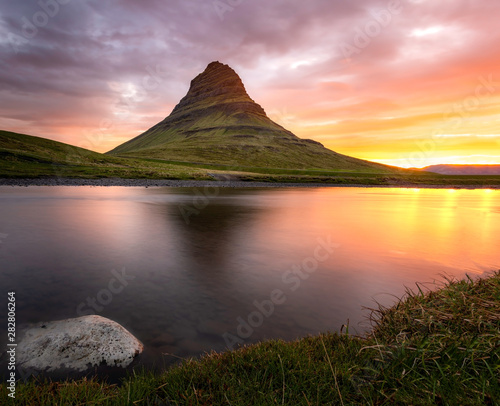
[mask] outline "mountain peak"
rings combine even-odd
[[[204,72],[198,75],[198,77],[207,76],[212,76],[219,75],[223,74],[228,77],[233,77],[233,79],[237,79],[241,81],[241,80],[237,73],[228,65],[222,63],[218,61],[215,61],[208,64]]]
[[[216,61],[210,63],[205,70],[191,81],[190,89],[187,94],[174,109],[172,115],[182,114],[210,106],[217,105],[227,105],[233,103],[239,103],[239,108],[251,111],[256,114],[265,115],[264,110],[249,97],[241,79],[235,71],[228,65]]]
[[[228,68],[232,70],[229,66],[229,65],[221,63],[222,62],[216,61],[210,62],[207,66],[206,70],[212,69],[223,68]]]

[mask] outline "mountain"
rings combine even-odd
[[[219,62],[211,62],[205,71],[192,80],[188,93],[173,110],[169,116],[142,134],[107,153],[114,155],[155,158],[176,161],[233,165],[237,168],[246,167],[288,168],[299,169],[335,169],[352,171],[390,173],[397,170],[387,166],[342,155],[328,149],[317,141],[300,138],[271,120],[266,114],[263,108],[250,98],[240,78],[232,68]]]
[[[436,173],[446,175],[500,175],[500,165],[432,165],[434,166],[429,166],[422,169],[423,171]]]

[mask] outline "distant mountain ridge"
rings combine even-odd
[[[115,155],[144,157],[178,161],[278,168],[311,169],[331,169],[372,172],[390,173],[398,169],[387,166],[339,154],[326,148],[320,142],[300,138],[270,119],[262,107],[250,98],[241,79],[232,68],[219,62],[211,62],[204,71],[192,80],[190,88],[186,95],[166,118],[142,134],[107,153]]]
[[[422,169],[423,171],[432,172],[445,175],[500,175],[500,165],[446,165],[435,165],[426,167]]]

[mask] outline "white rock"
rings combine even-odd
[[[22,368],[44,371],[51,371],[61,368],[67,368],[79,371],[84,371],[93,366],[97,366],[104,363],[108,366],[126,367],[133,361],[134,357],[141,353],[143,349],[142,343],[123,327],[119,324],[109,319],[95,315],[44,323],[38,323],[33,327],[26,331],[25,335],[17,347],[17,360]]]

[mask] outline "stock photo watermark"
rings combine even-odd
[[[316,247],[312,255],[303,259],[299,264],[295,264],[283,273],[281,279],[283,286],[272,290],[267,298],[261,301],[257,300],[253,301],[254,310],[245,317],[237,317],[236,335],[226,331],[222,336],[227,347],[232,350],[238,345],[244,344],[246,339],[250,338],[259,327],[274,314],[277,307],[285,304],[288,298],[286,293],[292,293],[298,290],[304,281],[308,279],[318,268],[321,263],[329,259],[336,249],[340,248],[340,244],[333,243],[330,235],[326,239],[322,238],[318,238]]]
[[[76,307],[76,313],[80,316],[93,315],[103,311],[105,307],[111,303],[115,295],[120,294],[128,286],[130,281],[132,281],[137,277],[127,274],[125,267],[119,272],[113,269],[111,273],[113,277],[109,281],[107,287],[100,290],[95,296],[88,297]]]
[[[407,160],[407,165],[413,167],[419,167],[425,164],[430,157],[436,152],[439,145],[445,142],[446,135],[463,126],[465,121],[484,104],[485,100],[487,100],[497,93],[500,88],[500,82],[494,79],[493,74],[489,74],[488,77],[482,76],[477,77],[478,82],[473,92],[472,92],[460,102],[452,105],[443,113],[443,119],[445,123],[441,128],[434,131],[429,140],[421,141],[417,142],[418,151],[411,153]],[[500,139],[496,142],[500,145]]]
[[[206,186],[203,188],[195,188],[193,192],[193,196],[192,200],[190,204],[182,204],[178,206],[181,214],[185,222],[189,225],[191,221],[191,217],[199,215],[203,209],[205,209],[210,204],[210,200],[220,195],[220,187],[216,186]]]
[[[269,116],[272,120],[285,127],[289,126],[294,124],[296,120],[296,116],[293,114],[289,112],[287,107],[282,108],[284,109],[278,109],[272,110],[269,112]]]
[[[20,52],[20,48],[25,45],[29,44],[30,40],[34,38],[38,35],[39,29],[47,26],[51,19],[55,18],[59,13],[62,7],[68,4],[73,0],[39,0],[37,3],[39,9],[32,14],[31,17],[23,16],[21,19],[21,30],[20,28],[21,35],[15,34],[11,32],[8,33],[7,38],[12,48],[16,54]]]
[[[144,68],[145,74],[141,77],[140,86],[131,95],[121,95],[120,99],[114,104],[113,114],[121,116],[122,119],[129,117],[132,112],[134,106],[144,101],[153,91],[157,90],[167,77],[168,71],[163,69],[163,66],[158,64],[154,67],[149,65]],[[104,118],[99,122],[99,127],[86,133],[84,141],[77,146],[91,150],[99,147],[103,143],[105,139],[115,128],[116,120]],[[116,91],[120,91],[117,85],[111,88]]]
[[[17,345],[16,340],[16,301],[15,292],[8,292],[7,311],[7,319],[8,323],[7,328],[7,340],[8,342],[7,347],[8,367],[7,365],[8,373],[7,386],[8,392],[8,396],[15,399],[16,391],[16,349]]]
[[[225,17],[225,14],[234,11],[235,8],[242,4],[245,0],[215,0],[212,4],[215,11],[221,21],[224,21]]]
[[[8,397],[15,399],[16,393],[17,373],[20,379],[26,381],[29,377],[38,375],[38,373],[32,370],[24,368],[20,365],[17,364],[17,347],[18,343],[17,328],[16,297],[16,292],[12,291],[7,293],[7,348],[6,352],[7,358],[7,381],[6,379],[8,393]]]
[[[340,49],[343,55],[346,60],[351,60],[354,55],[358,55],[371,44],[373,40],[381,34],[384,29],[391,25],[395,16],[401,14],[403,10],[403,5],[401,0],[390,0],[385,8],[377,11],[370,11],[371,19],[366,22],[363,26],[357,26],[355,29],[355,34],[351,42],[342,42],[340,45]]]
[[[190,203],[185,203],[178,205],[179,211],[186,224],[191,224],[191,218],[198,215],[206,208],[210,205],[211,201],[219,196],[221,187],[219,184],[214,186],[209,186],[194,188],[192,199]],[[229,165],[225,169],[225,173],[209,174],[218,181],[230,182],[238,179],[237,175],[232,175],[228,172],[234,171],[235,172],[241,171],[246,168],[241,165]],[[253,140],[252,148],[265,148],[265,143],[258,137]]]
[[[157,65],[154,67],[149,65],[145,67],[145,73],[141,79],[139,88],[135,90],[132,94],[126,96],[122,94],[120,98],[114,105],[114,110],[112,115],[119,116],[123,119],[129,117],[132,113],[133,107],[143,101],[161,85],[167,76],[167,71],[163,69],[163,65]],[[98,127],[93,130],[85,132],[84,140],[77,145],[80,149],[70,148],[66,156],[66,160],[70,162],[84,157],[88,154],[87,150],[91,151],[96,150],[104,143],[106,138],[116,129],[116,119],[103,118],[100,122]],[[53,167],[57,176],[64,178],[66,167],[55,164]],[[112,90],[120,91],[116,87]]]
[[[123,292],[130,282],[136,279],[136,277],[127,273],[126,268],[122,268],[121,271],[111,270],[111,277],[106,287],[99,290],[95,296],[89,296],[76,307],[76,312],[78,316],[82,317],[96,314],[103,311],[105,307],[111,304],[115,296]],[[18,365],[16,369],[19,374],[20,378],[26,381],[31,377],[35,377],[41,373],[41,371],[24,365]]]

